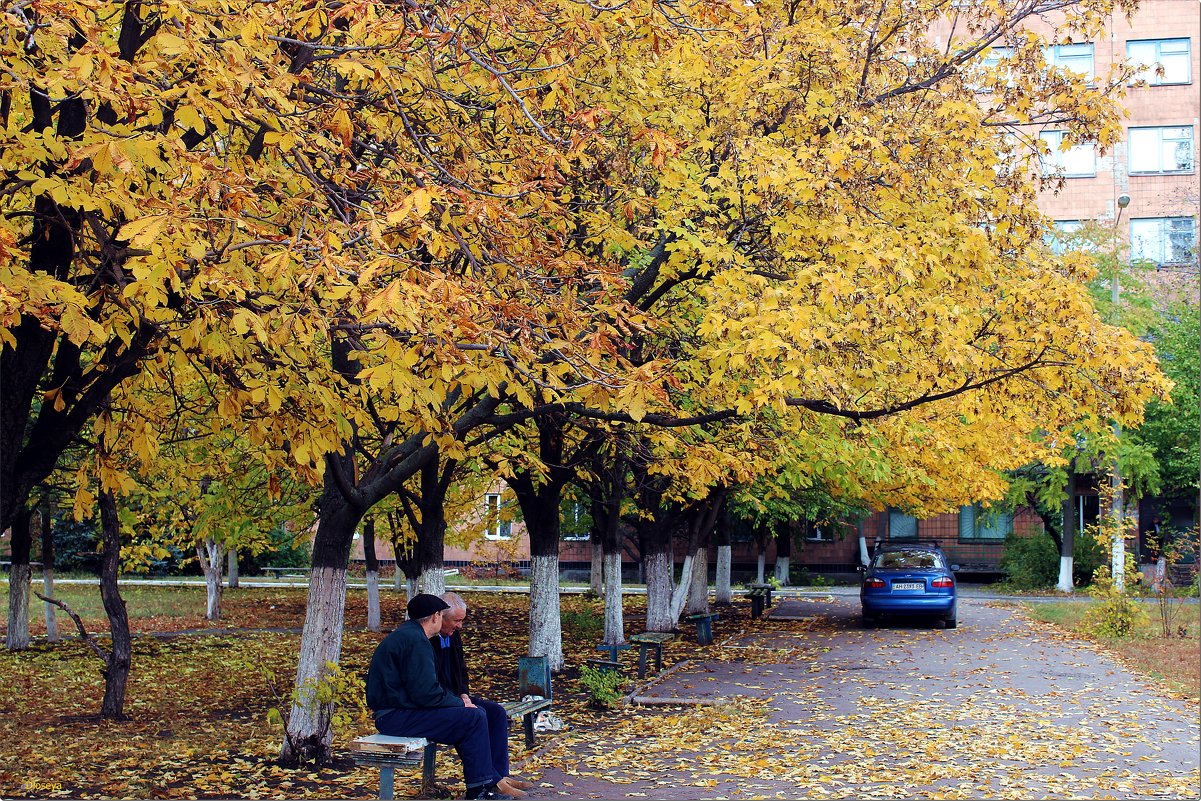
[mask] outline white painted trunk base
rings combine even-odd
[[[757,572],[756,583],[762,584],[765,583],[765,563],[766,557],[765,552],[760,551],[757,558]]]
[[[732,546],[722,545],[717,548],[715,583],[716,583],[715,598],[716,604],[727,604],[732,603],[731,571],[732,567]]]
[[[329,567],[313,568],[311,575],[295,685],[297,689],[288,719],[287,734],[280,754],[286,763],[302,756],[312,757],[313,744],[318,741],[328,750],[332,737],[330,722],[331,711],[328,706],[315,703],[313,690],[327,674],[326,663],[339,664],[344,622],[344,610],[346,594],[346,570]],[[301,751],[310,753],[294,753],[293,744]]]
[[[605,621],[603,643],[612,645],[625,643],[622,598],[621,553],[605,554],[603,562],[604,572]]]
[[[207,539],[196,547],[206,582],[206,619],[213,621],[220,620],[220,606],[222,590],[223,550],[221,544],[211,539]]]
[[[52,604],[43,602],[44,614],[48,642],[58,642],[60,638],[57,623],[57,608]],[[43,568],[43,588],[42,595],[48,598],[54,598],[54,570],[50,568]]]
[[[422,572],[417,581],[418,587],[418,592],[427,594],[440,595],[446,592],[445,573],[443,569],[439,568],[427,569]]]
[[[708,571],[707,548],[700,548],[695,552],[692,563],[690,577],[687,573],[682,577],[682,581],[687,580],[689,585],[688,600],[684,610],[685,614],[697,614],[709,612],[708,588]]]
[[[1060,561],[1059,577],[1056,590],[1066,593],[1072,593],[1074,589],[1073,576],[1074,558],[1061,556]]]
[[[239,561],[238,552],[234,549],[230,549],[227,555],[227,587],[232,589],[239,588]]]
[[[687,554],[682,565],[680,581],[673,589],[671,601],[671,627],[674,628],[677,624],[687,601],[691,584],[693,554]]]
[[[781,586],[789,586],[790,558],[785,556],[778,556],[776,560],[774,576],[779,581]]]
[[[28,648],[30,644],[28,609],[28,601],[30,596],[31,568],[29,564],[11,565],[9,576],[9,594],[8,627],[6,639],[7,650],[23,650]]]
[[[862,535],[858,537],[859,553],[861,565],[866,566],[870,563],[870,557],[866,537]]]
[[[367,623],[369,631],[378,632],[381,624],[380,613],[379,573],[375,571],[367,571],[366,577],[367,587]]]
[[[561,614],[559,591],[559,560],[557,555],[540,555],[531,557],[530,619],[530,633],[529,656],[546,656],[551,671],[563,670]]]
[[[647,594],[647,630],[655,632],[669,632],[675,627],[675,619],[672,615],[672,557],[666,553],[650,553],[644,557]]]

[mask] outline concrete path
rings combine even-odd
[[[857,598],[782,600],[772,611],[776,618],[757,621],[740,631],[718,625],[716,643],[639,692],[662,703],[686,702],[679,706],[640,706],[609,715],[604,730],[567,732],[556,745],[529,760],[526,772],[540,782],[530,797],[653,798],[820,798],[925,797],[929,798],[1134,797],[1196,798],[1200,796],[1198,704],[1170,699],[1090,645],[1021,618],[1012,610],[970,599],[961,600],[960,627],[954,631],[917,623],[866,630],[859,628]]]

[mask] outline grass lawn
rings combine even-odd
[[[1154,603],[1143,604],[1148,616],[1131,636],[1117,638],[1093,636],[1084,619],[1085,612],[1092,604],[1080,601],[1024,604],[1026,614],[1031,618],[1056,625],[1073,633],[1091,638],[1119,657],[1134,669],[1158,681],[1173,692],[1192,699],[1201,699],[1201,606],[1173,600],[1175,612],[1171,627],[1173,636],[1165,638],[1161,628],[1159,605]]]

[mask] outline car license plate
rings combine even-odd
[[[901,590],[924,590],[925,586],[923,582],[893,582],[892,587],[893,591]]]

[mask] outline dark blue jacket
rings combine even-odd
[[[463,707],[463,701],[450,693],[439,684],[435,666],[435,654],[420,625],[411,619],[384,638],[376,648],[371,659],[366,681],[366,705],[377,713],[385,710]]]

